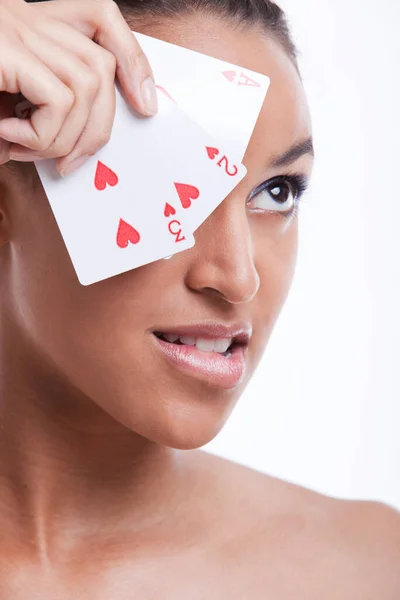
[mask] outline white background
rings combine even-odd
[[[281,5],[287,11],[301,55],[300,63],[312,110],[317,157],[312,189],[305,199],[300,217],[300,247],[298,267],[292,290],[260,367],[221,434],[204,449],[259,470],[335,496],[381,500],[400,508],[400,232],[400,34],[400,2],[396,0],[282,0]]]

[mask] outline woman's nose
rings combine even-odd
[[[186,277],[186,283],[191,289],[221,296],[228,302],[234,304],[246,303],[252,300],[258,291],[260,284],[260,279],[254,263],[254,251],[250,228],[245,209],[242,204],[241,207],[229,205],[229,200],[225,200],[203,224],[195,233],[196,245],[191,251],[192,259]]]

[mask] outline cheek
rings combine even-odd
[[[256,299],[257,305],[256,316],[261,345],[265,345],[284,304],[291,287],[296,265],[298,245],[298,223],[296,218],[289,223],[284,217],[277,215],[261,215],[253,221],[252,228],[253,240],[256,267],[260,278],[260,287]]]

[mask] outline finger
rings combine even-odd
[[[74,95],[74,103],[61,128],[53,142],[45,151],[40,154],[42,158],[53,158],[68,155],[75,146],[85,127],[94,102],[98,93],[101,78],[75,55],[54,44],[44,37],[32,35],[25,42],[27,48],[42,62],[55,73],[58,78],[71,89]],[[19,153],[16,147],[12,147],[11,151],[14,160],[27,158],[33,151]]]
[[[141,113],[149,116],[155,114],[158,106],[157,93],[151,68],[147,59],[116,4],[111,0],[80,0],[76,2],[69,0],[58,0],[54,3],[46,3],[37,7],[37,10],[71,25],[96,42],[115,56],[117,63],[116,73],[126,97],[133,107]]]
[[[94,104],[85,128],[73,151],[67,156],[57,160],[57,169],[63,175],[67,175],[77,168],[82,165],[82,157],[87,157],[94,154],[107,144],[110,138],[114,121],[116,105],[116,97],[114,84],[103,80],[97,99]]]
[[[10,53],[6,76],[4,80],[4,91],[14,94],[21,92],[25,98],[29,100],[38,108],[33,114],[30,120],[22,120],[15,117],[0,119],[0,137],[5,141],[18,144],[40,152],[45,150],[52,144],[64,122],[74,101],[74,96],[71,90],[62,82],[56,76],[49,68],[25,50]]]
[[[57,162],[57,168],[64,176],[82,164],[81,158],[94,154],[98,151],[109,141],[115,116],[115,80],[116,60],[113,54],[100,46],[68,25],[51,18],[52,26],[40,29],[44,35],[81,59],[98,75],[100,83],[99,92],[93,104],[86,126],[72,151],[66,156],[61,155]]]

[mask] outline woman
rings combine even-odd
[[[296,260],[298,203],[311,175],[313,158],[309,112],[283,13],[268,0],[159,0],[118,2],[128,26],[112,2],[64,0],[29,6],[14,1],[0,4],[4,23],[1,42],[14,50],[1,60],[2,90],[22,94],[40,106],[30,121],[15,121],[9,113],[16,100],[3,96],[3,119],[0,123],[4,164],[0,169],[1,310],[0,567],[0,599],[128,598],[259,599],[396,599],[400,598],[400,518],[394,510],[376,503],[342,501],[328,498],[198,450],[220,431],[259,362],[290,287]],[[59,170],[66,175],[106,141],[112,121],[114,68],[131,102],[145,114],[155,113],[150,72],[131,37],[130,28],[269,75],[272,83],[244,161],[249,175],[195,233],[196,246],[166,261],[157,262],[88,287],[80,286],[31,161],[56,156]],[[138,94],[145,80],[147,107]],[[84,90],[77,82],[88,76],[91,84]],[[99,64],[107,63],[107,78]]]

